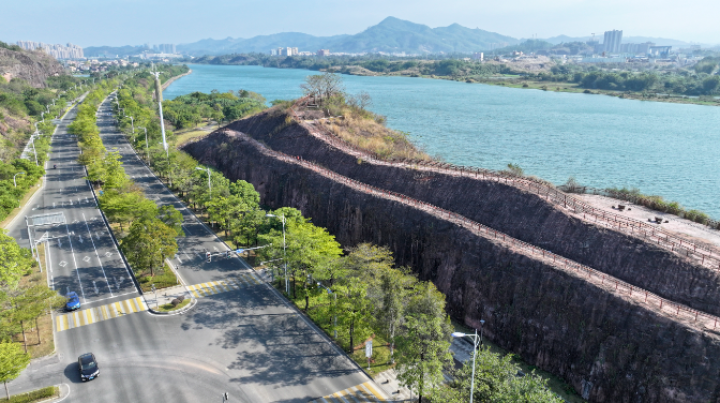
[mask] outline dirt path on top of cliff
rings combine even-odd
[[[224,133],[231,132],[236,138],[246,141],[262,153],[290,164],[301,166],[329,179],[358,191],[405,205],[467,229],[472,233],[509,250],[545,264],[594,285],[619,298],[636,304],[690,327],[720,335],[717,331],[720,318],[661,297],[644,289],[634,286],[612,276],[535,246],[519,240],[501,232],[473,221],[462,215],[439,208],[431,204],[411,198],[405,195],[384,190],[341,175],[333,171],[302,159],[273,150],[265,146],[250,136],[233,130],[225,129]]]
[[[665,231],[678,233],[688,238],[702,242],[710,243],[720,248],[720,230],[712,229],[704,225],[685,219],[681,218],[674,214],[659,212],[633,203],[599,195],[581,194],[575,196],[581,199],[586,203],[596,208],[602,209],[611,213],[615,214],[619,213],[631,218],[641,221],[646,221],[657,217],[661,217],[669,222],[660,224]],[[620,204],[624,205],[631,208],[621,212],[612,207]]]
[[[646,241],[670,251],[678,256],[695,264],[716,270],[720,269],[720,245],[708,238],[707,233],[701,230],[692,232],[680,231],[683,226],[667,227],[647,223],[647,213],[637,217],[606,208],[602,202],[600,206],[591,205],[581,198],[561,192],[554,188],[523,177],[504,176],[495,172],[467,167],[457,167],[440,162],[422,163],[415,161],[387,161],[377,158],[365,150],[353,146],[328,131],[322,124],[332,119],[304,120],[297,120],[311,135],[331,146],[371,164],[424,171],[453,176],[467,177],[472,179],[497,181],[537,195],[566,214],[594,225],[599,225]],[[616,200],[615,204],[628,204]],[[673,221],[679,217],[674,216]]]

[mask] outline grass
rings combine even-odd
[[[151,292],[153,283],[156,289],[160,289],[175,286],[179,284],[179,280],[173,271],[172,271],[166,263],[164,268],[160,274],[157,269],[155,272],[155,276],[151,277],[149,272],[140,274],[139,276],[136,274],[138,281],[143,292]]]
[[[524,373],[530,373],[533,371],[539,376],[547,381],[548,388],[569,403],[588,403],[577,394],[573,388],[560,378],[548,372],[542,370],[525,362],[516,355],[513,355],[513,362],[521,368]],[[508,354],[509,352],[496,344],[483,338],[483,345],[489,348],[491,352],[503,356]],[[453,321],[453,325],[457,331],[468,333],[475,331],[463,325]]]
[[[52,315],[48,313],[39,317],[36,323],[32,322],[28,322],[25,330],[28,352],[33,359],[46,356],[52,354],[55,350],[52,319]],[[19,287],[29,287],[40,284],[47,285],[47,278],[46,273],[40,271],[40,266],[35,266],[32,271],[21,278],[19,283]],[[41,263],[45,261],[45,253],[44,244],[38,245],[38,251]],[[23,342],[22,333],[14,335],[14,340],[21,343]]]
[[[19,202],[19,207],[13,209],[7,217],[0,223],[0,228],[1,226],[4,230],[19,213],[22,208],[26,205],[29,200],[36,192],[36,191],[40,189],[42,185],[42,180],[41,178],[36,186],[32,186]]]
[[[187,306],[191,301],[191,299],[187,298],[180,303],[176,307],[171,304],[165,304],[160,306],[155,310],[162,312],[169,312],[181,309]]]
[[[0,402],[21,403],[29,403],[38,402],[52,398],[58,398],[60,394],[59,388],[55,386],[51,386],[29,392],[22,393],[14,395],[11,395],[9,400],[5,397],[0,400]]]

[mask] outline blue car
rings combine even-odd
[[[70,292],[65,296],[68,298],[68,302],[66,304],[66,309],[69,311],[73,311],[79,309],[81,306],[80,301],[78,295],[74,292]]]

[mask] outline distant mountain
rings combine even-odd
[[[333,52],[356,53],[396,53],[417,54],[440,53],[469,53],[491,48],[493,46],[504,46],[520,43],[515,38],[479,29],[470,29],[454,24],[447,27],[433,28],[392,17],[388,17],[380,23],[354,35],[341,35],[325,37],[318,37],[306,34],[293,32],[259,36],[247,39],[226,38],[221,40],[206,39],[193,43],[176,46],[179,52],[194,56],[257,52],[267,53],[271,49],[281,47],[296,47],[303,51],[315,51],[319,49],[329,49]]]

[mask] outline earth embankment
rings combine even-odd
[[[344,246],[366,241],[390,246],[400,264],[412,266],[423,280],[431,280],[446,294],[451,315],[476,327],[481,318],[486,320],[485,331],[493,340],[541,368],[562,376],[587,399],[598,402],[694,402],[718,401],[720,393],[720,337],[715,333],[675,319],[671,315],[651,309],[608,288],[591,283],[542,260],[474,233],[447,220],[406,204],[371,195],[297,164],[269,156],[259,145],[232,133],[216,132],[198,141],[185,145],[184,149],[201,162],[214,166],[232,180],[243,179],[254,184],[264,203],[272,207],[291,206],[298,208],[316,224],[328,228]]]

